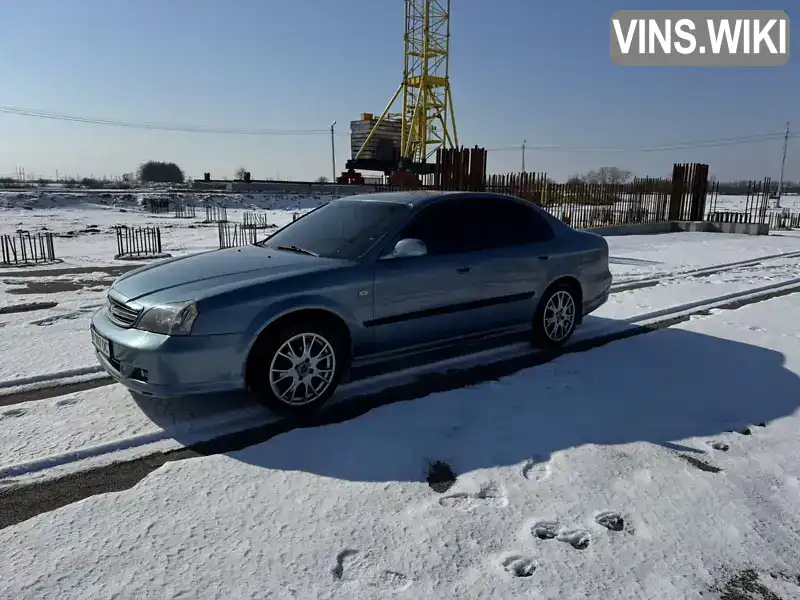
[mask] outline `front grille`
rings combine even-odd
[[[108,297],[108,314],[111,321],[119,326],[127,328],[131,327],[137,320],[141,311],[132,308],[123,303],[117,301],[110,297]]]

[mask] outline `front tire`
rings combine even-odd
[[[565,345],[572,335],[577,324],[577,318],[579,307],[578,297],[573,288],[568,283],[559,283],[548,289],[538,306],[533,321],[533,328],[534,342],[537,346],[549,349],[556,349]]]
[[[347,351],[341,337],[335,329],[324,323],[306,322],[294,322],[267,332],[257,342],[248,365],[248,376],[250,387],[260,402],[273,411],[283,416],[298,417],[309,415],[323,406],[335,392],[344,371]]]

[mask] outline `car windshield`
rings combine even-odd
[[[262,246],[304,253],[331,258],[354,259],[359,257],[369,250],[388,230],[397,219],[410,213],[411,208],[407,204],[369,200],[340,199],[334,200],[305,216],[261,242]]]

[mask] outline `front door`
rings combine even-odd
[[[364,325],[374,330],[374,352],[381,353],[430,344],[461,336],[474,332],[477,315],[482,310],[481,301],[483,293],[470,260],[475,257],[464,251],[463,231],[470,229],[463,226],[465,201],[461,199],[445,199],[423,209],[401,233],[389,244],[390,249],[400,239],[418,239],[426,245],[428,253],[423,256],[393,259],[380,259],[375,262],[373,299],[374,305],[373,318]]]

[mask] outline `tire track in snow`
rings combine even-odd
[[[39,514],[94,495],[129,489],[146,476],[167,462],[190,458],[237,451],[300,427],[322,426],[350,420],[381,406],[409,400],[502,378],[524,369],[547,363],[565,354],[584,352],[610,343],[666,328],[688,320],[694,315],[705,313],[712,308],[733,309],[769,299],[800,292],[800,284],[755,294],[750,292],[748,297],[703,306],[652,322],[645,326],[636,326],[607,335],[590,338],[553,353],[531,353],[459,371],[440,373],[389,389],[350,398],[345,402],[337,402],[304,421],[276,420],[203,441],[181,449],[148,456],[127,462],[120,462],[38,483],[0,488],[0,504],[5,508],[0,513],[0,529],[15,524]]]
[[[98,364],[32,377],[4,381],[0,381],[0,407],[30,401],[47,399],[70,393],[115,384],[114,378],[108,377]],[[800,258],[800,251],[795,251],[739,261],[680,271],[675,271],[650,277],[623,280],[612,284],[610,294],[652,287],[664,282],[687,277],[707,276],[749,266],[756,266],[765,262],[796,257]],[[75,381],[76,376],[86,376],[79,381]]]
[[[655,286],[665,281],[669,281],[686,277],[693,277],[708,276],[719,273],[734,270],[738,268],[756,266],[769,261],[800,257],[800,251],[795,251],[779,254],[769,255],[762,257],[692,269],[675,271],[663,274],[640,278],[628,279],[612,283],[610,294]]]
[[[74,377],[98,373],[102,373],[102,368],[98,365],[70,369],[53,373],[21,378],[17,378],[0,382],[0,390],[12,388],[25,388],[30,386],[43,385],[55,381],[62,381],[70,379]]]
[[[331,404],[320,413],[325,415],[342,411],[347,415],[347,407],[365,403],[368,408],[341,420],[346,420],[375,407],[373,398],[383,390],[388,397],[386,389],[402,389],[407,386],[429,385],[444,378],[445,382],[482,369],[491,372],[497,364],[514,366],[504,376],[524,368],[545,363],[564,353],[580,352],[646,331],[665,327],[714,308],[746,304],[800,290],[800,278],[788,284],[773,284],[754,290],[726,295],[711,302],[705,301],[681,305],[641,316],[635,319],[615,321],[608,327],[589,328],[559,352],[531,351],[528,342],[497,349],[476,355],[460,356],[448,361],[431,360],[422,373],[415,364],[400,371],[389,371],[343,386]],[[96,444],[69,449],[58,453],[0,466],[0,484],[14,484],[13,479],[40,473],[46,470],[88,461],[81,470],[97,467],[97,458],[124,451],[136,451],[137,459],[148,445],[161,444],[151,452],[169,451],[216,439],[249,439],[246,433],[272,427],[279,419],[257,406],[251,406],[244,411],[235,409],[196,419],[190,417],[167,427],[153,429],[154,423],[149,421],[137,425],[149,429],[138,435],[107,440]],[[445,390],[485,381],[479,377],[477,382],[468,379],[458,386],[445,385]],[[471,366],[463,364],[481,357],[487,359]],[[257,439],[238,445],[238,449],[257,443]],[[447,362],[451,363],[451,372],[442,374]],[[311,425],[319,416],[315,415],[309,420]]]
[[[48,399],[82,391],[94,389],[116,383],[114,379],[103,372],[90,371],[83,374],[66,376],[54,382],[45,380],[17,386],[0,392],[0,407]]]

